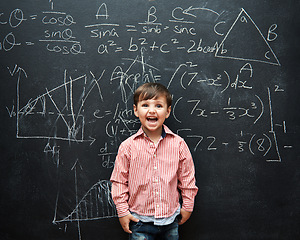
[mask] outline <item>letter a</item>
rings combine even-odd
[[[107,5],[104,3],[102,3],[102,4],[98,9],[96,16],[96,19],[99,19],[99,17],[105,17],[105,19],[108,19],[109,15],[108,14]],[[104,12],[102,13],[99,12]]]

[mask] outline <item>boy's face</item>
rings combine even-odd
[[[161,134],[162,128],[163,122],[164,124],[165,119],[169,117],[171,110],[171,106],[168,107],[166,97],[164,96],[159,96],[159,97],[154,99],[154,98],[146,100],[142,100],[138,102],[137,107],[135,104],[134,107],[134,114],[139,118],[142,125],[143,129],[148,136],[154,136],[152,135],[160,136]]]

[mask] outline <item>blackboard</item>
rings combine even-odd
[[[128,239],[121,229],[111,197],[109,180],[118,147],[123,140],[137,131],[140,126],[132,111],[132,96],[135,89],[144,82],[160,82],[167,86],[174,98],[171,115],[166,124],[186,140],[194,158],[197,183],[199,189],[192,218],[180,228],[181,239],[300,239],[300,213],[299,94],[299,1],[234,1],[189,1],[122,0],[48,1],[18,1],[0,2],[1,145],[1,220],[0,231],[1,239],[87,240],[92,239]]]

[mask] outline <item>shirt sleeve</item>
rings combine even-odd
[[[183,209],[189,212],[192,212],[194,207],[194,203],[195,195],[196,197],[198,191],[198,187],[196,186],[195,173],[195,169],[193,159],[188,147],[184,140],[180,142],[179,153],[180,158],[179,167],[178,178],[179,182],[178,183],[178,187],[181,191],[182,201],[183,201],[182,206]]]
[[[126,152],[126,147],[121,144],[118,151],[117,158],[116,156],[115,164],[110,180],[112,183],[112,188],[111,192],[114,203],[115,203],[118,214],[118,217],[122,217],[127,215],[130,213],[129,210],[128,202],[129,196],[128,184],[129,164],[129,158],[127,150]]]

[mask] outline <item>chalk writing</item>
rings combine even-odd
[[[50,0],[41,10],[26,11],[18,7],[0,13],[0,52],[5,76],[3,80],[14,84],[14,88],[6,91],[15,93],[14,97],[10,96],[4,107],[4,112],[15,128],[16,140],[42,142],[42,147],[38,150],[55,170],[53,174],[57,184],[53,224],[76,224],[79,239],[82,239],[81,222],[109,218],[117,215],[110,193],[111,185],[108,178],[114,165],[119,145],[125,139],[138,131],[141,122],[134,116],[132,98],[135,91],[141,84],[148,82],[161,82],[173,93],[173,103],[169,123],[172,130],[186,140],[196,163],[203,160],[198,155],[213,156],[220,153],[225,156],[221,161],[226,161],[227,153],[251,161],[264,161],[269,166],[284,161],[283,151],[292,151],[295,147],[293,143],[280,141],[291,132],[289,120],[281,112],[279,98],[286,98],[287,90],[285,81],[274,81],[273,73],[282,67],[275,50],[280,36],[277,23],[272,19],[263,34],[255,20],[257,16],[251,10],[240,8],[234,12],[204,5],[171,4],[167,10],[154,1],[152,5],[145,5],[138,14],[125,6],[120,9],[110,2],[95,3],[83,13]],[[137,15],[132,19],[131,14]]]

